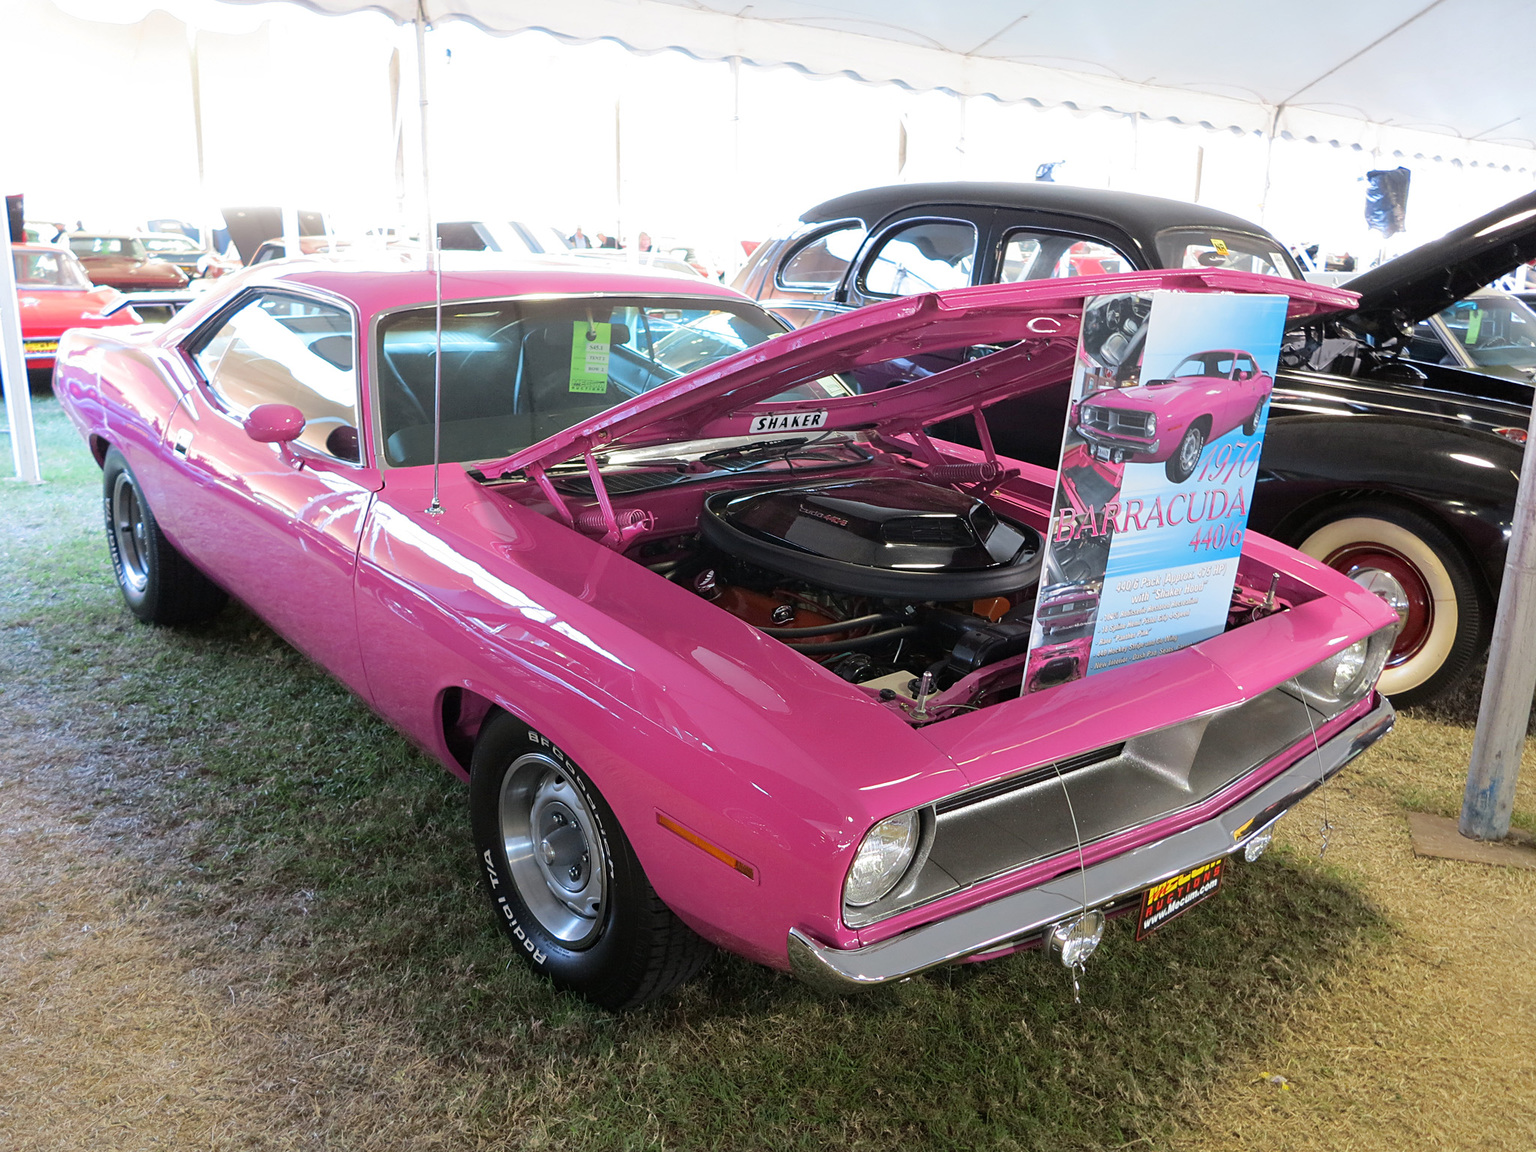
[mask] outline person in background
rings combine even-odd
[[[621,247],[616,237],[598,233],[599,243],[599,248],[616,249]]]
[[[652,239],[648,233],[643,231],[639,233],[637,241],[637,249],[639,252],[646,253],[653,251]]]
[[[592,247],[590,240],[584,233],[579,225],[572,235],[568,237],[568,242],[571,248],[586,249]]]

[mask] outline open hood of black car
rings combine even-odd
[[[1394,337],[1407,327],[1436,313],[1536,257],[1536,192],[1531,192],[1347,282],[1347,287],[1361,295],[1358,309],[1344,320],[1351,327],[1383,340]]]

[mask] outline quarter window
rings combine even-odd
[[[815,289],[832,289],[839,284],[867,234],[862,225],[851,224],[826,233],[798,248],[782,266],[778,279],[780,286],[788,288]]]
[[[977,232],[972,224],[954,221],[921,221],[906,226],[888,236],[882,243],[864,273],[864,288],[869,294],[896,296],[967,286],[971,282],[977,244]]]
[[[351,315],[339,307],[281,294],[261,294],[232,315],[193,356],[215,393],[237,417],[264,403],[287,403],[299,409],[307,420],[298,442],[343,460],[359,460],[355,340]]]

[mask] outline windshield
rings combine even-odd
[[[144,247],[151,253],[156,255],[173,254],[188,254],[199,253],[201,250],[197,244],[189,238],[168,236],[162,237],[144,238],[143,243]]]
[[[1483,367],[1536,367],[1536,314],[1516,298],[1495,296],[1480,296],[1458,302],[1439,314],[1451,336],[1476,364]]]
[[[69,253],[61,250],[44,252],[15,250],[12,255],[17,286],[26,288],[47,287],[77,289],[88,289],[93,286],[76,259]]]
[[[462,462],[502,458],[693,370],[760,343],[783,330],[764,312],[747,302],[657,297],[583,297],[552,299],[508,299],[446,305],[443,311],[441,459]],[[385,460],[398,467],[432,462],[435,338],[432,307],[389,314],[379,325],[377,377],[381,407],[380,429]],[[810,399],[852,393],[838,380],[803,384],[775,400]]]
[[[1244,378],[1255,370],[1254,362],[1246,354],[1229,351],[1211,351],[1190,356],[1180,363],[1171,374],[1173,378],[1187,377]]]
[[[1290,257],[1277,242],[1261,236],[1209,228],[1177,228],[1160,233],[1157,240],[1158,253],[1162,266],[1169,269],[1196,268],[1219,268],[1299,279],[1301,274]]]
[[[125,237],[87,236],[72,236],[69,240],[70,249],[78,256],[120,256],[143,257],[145,253],[144,247],[137,239]]]

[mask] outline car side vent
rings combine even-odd
[[[1064,777],[1075,771],[1118,757],[1124,752],[1124,742],[1085,753],[1031,769],[1018,775],[1002,779],[966,792],[947,797],[936,805],[936,812],[940,814],[992,799],[1055,777],[1059,773]]]

